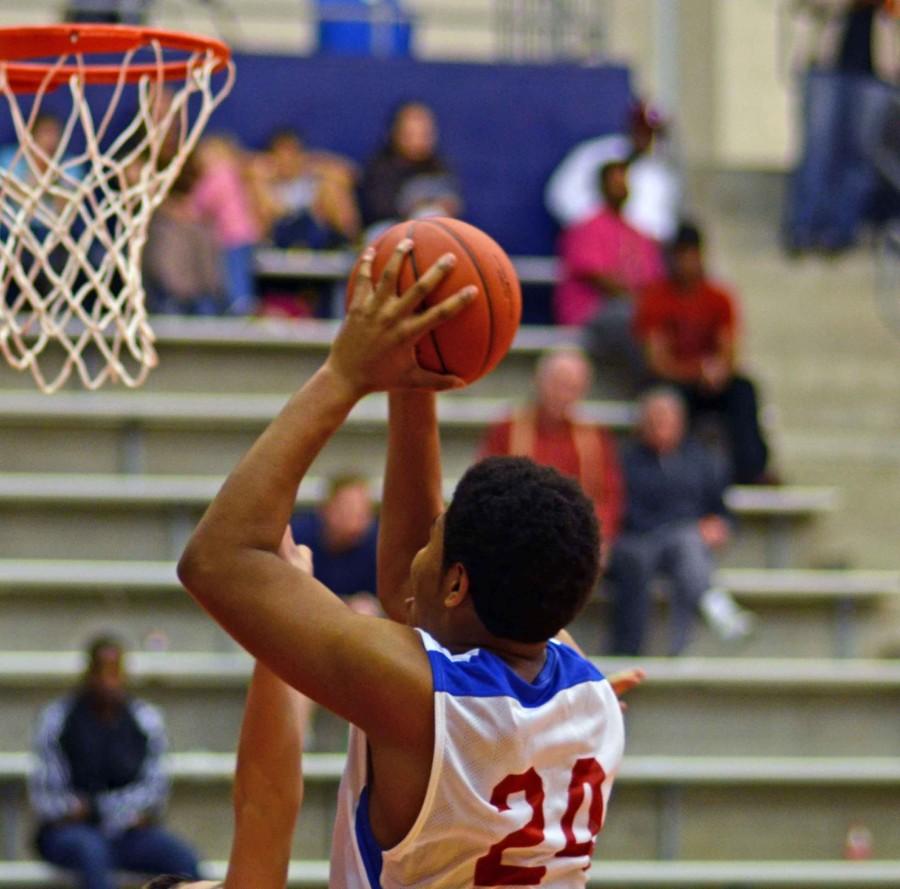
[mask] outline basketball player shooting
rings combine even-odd
[[[496,458],[477,464],[465,474],[446,513],[442,501],[434,390],[454,389],[460,380],[421,369],[413,345],[423,335],[461,312],[475,295],[467,288],[418,315],[415,309],[455,263],[446,254],[407,291],[397,295],[397,274],[412,244],[402,241],[378,282],[372,284],[372,251],[364,253],[351,306],[326,362],[295,395],[232,472],[194,533],[179,564],[179,576],[192,595],[234,638],[287,683],[352,723],[349,754],[340,790],[332,853],[331,885],[356,889],[367,887],[583,886],[624,744],[621,712],[613,688],[562,632],[593,590],[599,567],[598,530],[592,505],[575,482],[523,458]],[[379,595],[391,621],[355,614],[311,576],[278,555],[302,476],[360,398],[373,391],[390,391],[390,430],[379,547]],[[633,673],[622,680],[622,691],[637,680]]]

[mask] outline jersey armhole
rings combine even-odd
[[[417,840],[431,812],[437,793],[444,761],[444,748],[446,733],[446,706],[445,695],[433,691],[434,713],[434,747],[430,774],[425,797],[416,819],[406,836],[391,848],[382,851],[383,859],[400,856]],[[424,631],[417,630],[427,654],[429,648]],[[434,675],[435,666],[433,660],[429,658],[433,675],[433,685],[437,687],[437,679]]]

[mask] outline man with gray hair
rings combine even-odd
[[[723,478],[710,453],[701,444],[686,437],[686,410],[682,397],[673,389],[658,387],[647,391],[641,399],[637,438],[621,455],[625,486],[625,510],[621,532],[613,550],[610,571],[613,610],[612,643],[613,654],[638,655],[643,647],[652,604],[651,583],[658,574],[670,581],[670,625],[669,654],[679,655],[688,643],[695,615],[698,609],[718,635],[729,642],[744,639],[752,630],[753,616],[736,605],[727,592],[714,586],[714,551],[725,545],[731,533],[723,498]]]
[[[525,456],[577,479],[594,504],[596,514],[601,526],[603,552],[618,533],[623,502],[622,483],[615,441],[607,430],[579,416],[579,409],[591,386],[591,367],[584,353],[575,346],[561,346],[543,353],[536,366],[532,401],[513,410],[510,415],[490,428],[481,446],[479,456]]]

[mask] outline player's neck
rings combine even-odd
[[[525,681],[530,682],[538,675],[546,660],[547,642],[531,643],[518,642],[494,636],[483,629],[451,641],[441,641],[442,645],[456,655],[477,648],[489,650],[506,662],[509,667]]]

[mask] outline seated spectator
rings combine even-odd
[[[681,189],[679,178],[666,154],[665,140],[666,126],[658,112],[639,101],[630,110],[625,134],[614,134],[588,140],[575,146],[556,169],[547,183],[544,200],[548,210],[563,229],[595,215],[604,206],[596,187],[599,172],[605,164],[615,161],[628,163],[629,195],[624,207],[624,217],[638,231],[659,242],[669,241],[674,235],[678,224]]]
[[[316,577],[359,613],[380,614],[376,597],[376,548],[378,527],[368,481],[356,474],[339,475],[331,480],[326,498],[316,511],[298,514],[291,519],[291,530],[297,543],[309,547],[312,552]]]
[[[737,312],[734,299],[724,288],[706,278],[703,261],[701,233],[694,225],[682,224],[672,245],[669,275],[646,289],[641,296],[635,322],[636,335],[645,345],[649,368],[657,379],[677,386],[686,398],[693,422],[710,414],[724,423],[733,471],[733,480],[741,484],[771,482],[774,477],[767,474],[768,448],[759,425],[756,392],[753,383],[739,373],[736,366]]]
[[[260,226],[256,217],[249,188],[245,178],[244,159],[239,148],[230,138],[223,136],[208,136],[201,141],[196,151],[195,160],[198,178],[191,195],[192,205],[200,220],[211,225],[222,253],[223,263],[223,277],[229,312],[233,314],[248,314],[254,311],[256,304],[256,292],[254,272],[254,250],[261,238]]]
[[[622,452],[622,467],[625,484],[625,507],[621,532],[613,547],[609,573],[612,590],[612,653],[632,656],[642,652],[652,605],[651,583],[658,574],[669,580],[670,606],[669,654],[679,655],[687,645],[695,614],[698,609],[721,638],[731,641],[744,639],[752,630],[753,616],[737,606],[726,591],[714,587],[714,552],[728,543],[730,529],[723,498],[724,484],[712,457],[701,444],[685,437],[685,406],[677,391],[659,388],[648,391],[641,400],[637,438]]]
[[[594,362],[601,365],[611,365],[625,370],[629,384],[634,387],[644,380],[645,368],[642,350],[633,337],[634,300],[640,290],[665,274],[661,252],[656,242],[637,231],[623,216],[623,209],[628,196],[627,164],[612,161],[602,168],[598,184],[605,203],[604,209],[565,230],[560,237],[561,279],[554,295],[555,316],[558,324],[583,326],[586,349]]]
[[[600,426],[578,419],[577,410],[590,389],[591,367],[582,352],[574,348],[563,348],[543,354],[536,369],[534,398],[532,403],[514,410],[510,417],[490,427],[481,446],[479,456],[526,456],[579,480],[585,492],[593,501],[601,529],[601,543],[605,553],[618,532],[623,504],[622,482],[614,438]]]
[[[30,229],[38,243],[49,248],[45,256],[24,241],[15,259],[25,271],[30,271],[36,261],[40,267],[33,279],[34,290],[43,295],[53,293],[57,288],[43,268],[44,263],[57,273],[61,272],[69,259],[69,252],[50,231],[67,200],[52,190],[75,191],[84,175],[83,165],[60,149],[64,133],[63,120],[54,113],[43,111],[36,115],[29,139],[0,147],[0,184],[7,203],[26,214]],[[77,237],[83,230],[81,219],[75,219],[69,223],[71,234]],[[18,292],[18,282],[13,281],[9,292],[0,297],[9,300]],[[9,221],[0,222],[0,232],[7,234]],[[53,164],[54,175],[45,176]],[[60,168],[64,174],[55,175]]]
[[[438,153],[438,132],[434,113],[429,106],[421,102],[405,102],[397,108],[392,117],[386,142],[367,164],[363,172],[362,191],[364,220],[367,226],[408,218],[423,201],[416,199],[415,190],[419,189],[421,193],[430,191],[425,202],[434,207],[443,215],[456,216],[462,209],[459,187],[447,164]]]
[[[253,160],[250,168],[258,210],[264,230],[273,245],[280,248],[303,247],[314,249],[335,248],[354,241],[360,234],[360,221],[354,191],[358,171],[351,162],[336,155],[309,151],[294,130],[281,130],[271,138],[266,151]]]
[[[198,879],[198,857],[185,843],[159,826],[169,788],[163,762],[167,742],[162,717],[154,707],[128,695],[122,645],[112,638],[102,637],[92,642],[87,651],[88,663],[83,685],[50,705],[41,713],[35,737],[35,760],[29,783],[30,801],[39,823],[36,846],[42,858],[55,865],[73,871],[84,889],[114,889],[114,871],[125,870],[147,873],[172,872]]]
[[[143,276],[149,311],[160,314],[207,315],[225,314],[227,307],[222,278],[222,263],[219,249],[209,228],[198,220],[193,210],[190,197],[191,175],[184,170],[174,184],[169,194],[151,218],[143,258]]]

